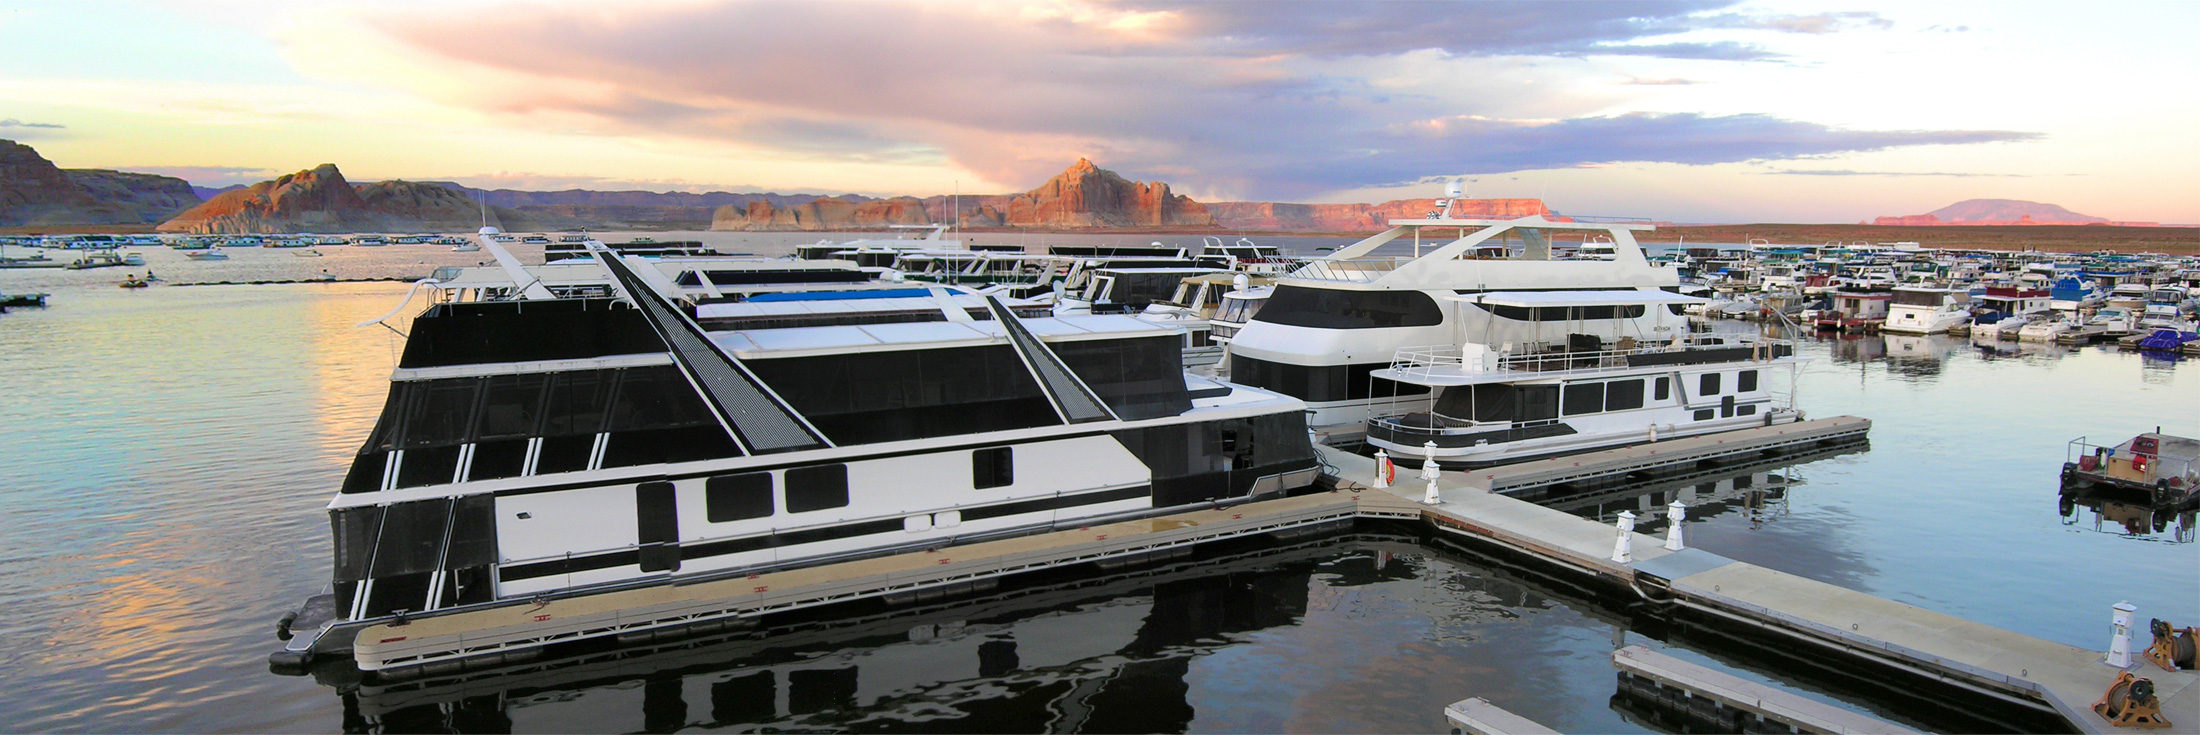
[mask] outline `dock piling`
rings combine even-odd
[[[2114,634],[2104,663],[2117,668],[2127,668],[2132,665],[2131,646],[2131,628],[2134,621],[2136,608],[2127,601],[2121,601],[2112,607],[2112,620],[2114,628]]]
[[[1631,538],[1634,528],[1636,516],[1630,511],[1623,510],[1617,514],[1617,523],[1618,535],[1611,558],[1615,563],[1631,563]]]
[[[1686,506],[1677,499],[1668,504],[1668,521],[1667,538],[1664,548],[1673,551],[1680,551],[1685,549],[1682,524],[1685,519]]]
[[[1436,457],[1436,445],[1432,440],[1424,443],[1425,458],[1421,477],[1427,480],[1427,488],[1421,503],[1429,505],[1436,505],[1442,503],[1439,489],[1440,467]]]
[[[1391,479],[1394,474],[1394,465],[1385,451],[1378,449],[1375,454],[1376,466],[1375,478],[1372,487],[1379,489],[1388,489],[1391,484]]]

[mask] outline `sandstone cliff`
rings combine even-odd
[[[152,224],[164,221],[203,202],[190,184],[182,179],[161,175],[98,169],[68,169],[63,172],[95,200],[128,213],[128,223]]]
[[[923,201],[912,197],[859,201],[837,197],[823,197],[795,206],[778,207],[767,201],[751,201],[746,206],[722,205],[714,211],[711,230],[800,231],[858,229],[897,224],[919,225],[932,223]]]
[[[1211,227],[1217,223],[1206,207],[1185,196],[1172,194],[1164,182],[1132,182],[1083,158],[1035,190],[1011,198],[1001,210],[1003,225],[1060,228],[1097,227]]]
[[[170,177],[92,169],[61,170],[30,147],[8,140],[0,140],[0,226],[52,226],[98,224],[140,224],[159,221],[199,201],[186,182]]]
[[[1296,232],[1367,232],[1388,229],[1388,220],[1422,218],[1434,209],[1434,198],[1389,201],[1379,204],[1310,204],[1255,202],[1223,202],[1207,205],[1218,225],[1231,230]],[[1463,199],[1455,203],[1451,211],[1454,217],[1511,218],[1551,214],[1540,199]]]
[[[157,226],[158,231],[193,233],[402,232],[467,232],[478,228],[484,221],[483,207],[464,193],[439,184],[398,180],[355,186],[347,182],[334,164],[323,165],[224,193]],[[498,207],[487,207],[486,223],[505,228],[512,212]]]

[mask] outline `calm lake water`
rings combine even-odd
[[[1476,695],[1565,732],[1639,732],[1653,729],[1614,698],[1613,647],[1634,643],[1916,726],[1959,727],[1968,722],[1704,637],[1636,626],[1634,615],[1462,551],[1382,527],[1290,545],[1222,548],[1173,567],[1042,580],[1005,595],[885,614],[861,608],[769,621],[761,634],[401,686],[363,685],[341,667],[303,678],[268,674],[274,620],[328,580],[327,501],[379,409],[401,340],[383,327],[354,328],[396,306],[402,282],[114,289],[128,268],[78,272],[0,271],[0,292],[52,291],[51,306],[0,314],[0,651],[0,729],[15,731],[670,731],[678,729],[904,731],[1437,731],[1444,703]],[[2128,533],[2081,507],[2067,520],[2056,509],[2057,474],[2070,438],[2115,442],[2146,429],[2200,437],[2200,382],[2192,366],[2099,348],[1977,346],[1964,339],[1876,337],[1806,342],[1799,403],[1814,416],[1857,414],[1875,420],[1870,448],[1750,472],[1705,489],[1687,527],[1690,544],[1734,558],[2076,646],[2105,647],[2109,605],[2129,599],[2143,618],[2200,621],[2200,548],[2169,532]],[[198,263],[163,249],[141,248],[168,282],[294,279],[325,269],[341,278],[420,277],[433,267],[481,260],[430,246],[324,247],[325,258],[240,248],[227,263]],[[773,254],[818,236],[704,233],[723,248]],[[1052,235],[1047,242],[1193,242],[1197,239]],[[1648,500],[1609,500],[1568,510],[1599,516]],[[1333,240],[1263,239],[1302,251]]]

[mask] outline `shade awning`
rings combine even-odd
[[[1468,302],[1486,305],[1521,307],[1559,307],[1704,303],[1711,299],[1657,290],[1586,290],[1582,291],[1540,291],[1488,292],[1447,296],[1447,300]]]

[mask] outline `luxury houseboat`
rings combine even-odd
[[[720,273],[614,253],[593,242],[583,266],[518,267],[484,231],[508,278],[500,288],[483,285],[492,269],[469,269],[471,282],[428,283],[438,300],[413,322],[384,408],[329,508],[335,551],[331,586],[285,625],[299,636],[279,657],[349,652],[355,633],[368,625],[652,586],[688,583],[1150,516],[1286,493],[1312,483],[1318,472],[1299,399],[1186,375],[1180,363],[1182,331],[1120,315],[1028,319],[995,297],[958,301],[935,289],[929,321],[814,312],[783,327],[714,308],[774,302],[713,296],[675,282],[711,283]],[[597,285],[570,278],[553,290],[539,272],[600,268]],[[730,273],[740,279],[762,278],[760,269]],[[749,326],[712,330],[712,321]]]
[[[1314,424],[1345,430],[1364,424],[1368,443],[1419,457],[1433,441],[1439,456],[1471,455],[1478,464],[1629,442],[1797,420],[1792,406],[1775,404],[1764,370],[1793,365],[1792,343],[1745,334],[1695,334],[1682,309],[1705,299],[1678,294],[1675,271],[1647,262],[1632,233],[1653,229],[1648,223],[1598,223],[1535,216],[1510,220],[1452,219],[1439,212],[1432,218],[1391,221],[1392,229],[1307,264],[1278,280],[1267,304],[1230,340],[1229,379],[1306,399]],[[1555,231],[1600,231],[1614,243],[1611,260],[1565,260],[1554,257],[1550,243]],[[1379,254],[1411,241],[1418,256]],[[1448,238],[1423,249],[1421,237],[1443,231]]]

